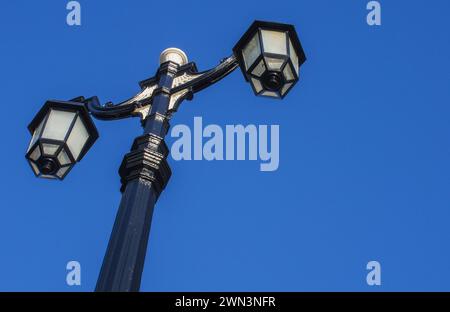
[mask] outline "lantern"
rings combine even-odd
[[[45,178],[58,179],[62,180],[69,172],[76,162],[80,161],[98,137],[98,133],[94,124],[91,119],[89,114],[83,103],[68,101],[47,101],[35,117],[28,127],[32,135],[32,138],[27,151],[26,157],[36,176]]]
[[[297,34],[293,25],[259,21],[255,21],[234,47],[233,52],[237,59],[246,80],[250,82],[256,95],[265,96],[276,98],[283,98],[291,89],[299,79],[300,66],[306,61],[306,58]]]

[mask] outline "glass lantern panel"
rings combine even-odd
[[[283,87],[281,91],[281,94],[283,97],[292,85],[294,83],[286,83]]]
[[[64,140],[69,129],[75,116],[74,112],[63,111],[59,110],[51,109],[50,114],[43,133],[42,137],[45,138],[57,140]]]
[[[262,38],[263,42],[264,52],[269,53],[273,53],[278,54],[287,55],[287,42],[286,33],[281,31],[263,30],[261,30]]]
[[[58,155],[58,160],[61,166],[63,166],[71,163],[71,161],[69,157],[64,149],[62,149],[60,153]]]
[[[264,91],[262,94],[263,96],[267,96],[272,97],[279,98],[279,96],[277,92],[268,91]]]
[[[44,175],[44,174],[40,176],[41,178],[52,179],[56,179],[56,176],[52,175]]]
[[[284,76],[287,82],[288,81],[294,80],[294,78],[295,78],[290,65],[289,66],[289,62],[285,67],[283,71]]]
[[[77,119],[71,132],[67,141],[67,144],[70,151],[75,160],[78,160],[78,157],[82,150],[85,144],[89,137],[89,134],[83,122],[80,117],[77,117]]]
[[[28,151],[36,142],[40,136],[42,131],[43,123],[44,125],[45,118],[44,118],[39,125],[35,130],[33,134],[33,136],[29,146]]]
[[[252,83],[257,93],[259,93],[263,88],[261,83],[259,79],[253,78],[251,78]]]
[[[39,170],[37,166],[34,162],[30,161],[29,162],[30,164],[35,174],[35,175],[39,175]]]
[[[298,77],[299,69],[299,63],[298,56],[293,47],[291,40],[289,38],[289,45],[290,53],[290,57],[294,66],[294,70],[296,71]]]
[[[60,168],[56,174],[59,178],[62,178],[68,170],[70,167],[71,166],[68,166]]]
[[[253,37],[248,43],[245,47],[242,52],[246,68],[248,70],[258,57],[261,53],[259,38],[258,33],[256,33]]]
[[[281,68],[284,63],[284,59],[268,57],[266,57],[266,61],[268,66],[270,70],[280,70]]]
[[[258,77],[259,77],[265,72],[266,68],[264,61],[265,60],[261,60],[255,68],[253,69],[252,74]]]
[[[59,145],[46,143],[42,143],[43,148],[43,152],[44,154],[52,156],[55,155],[56,152],[59,147]]]
[[[36,147],[30,155],[30,158],[35,161],[41,156],[40,148],[38,144]]]

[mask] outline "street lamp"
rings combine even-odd
[[[71,101],[47,101],[29,125],[28,128],[32,135],[26,157],[36,176],[45,178],[58,179],[63,180],[75,163],[80,161],[98,137],[98,133],[85,106],[79,103]]]
[[[134,140],[130,152],[126,154],[119,169],[122,197],[97,283],[95,291],[139,291],[154,206],[158,198],[170,179],[171,171],[167,161],[169,151],[163,139],[169,130],[169,121],[183,100],[191,100],[194,94],[218,82],[240,66],[247,81],[251,82],[252,88],[257,95],[279,98],[283,98],[298,80],[300,66],[305,62],[305,56],[293,25],[255,21],[234,48],[233,55],[222,60],[220,64],[210,70],[199,72],[194,62],[189,62],[185,52],[175,48],[167,49],[160,54],[160,66],[153,77],[140,82],[141,91],[130,99],[116,104],[109,102],[101,106],[97,97],[85,98],[79,97],[69,101],[48,101],[38,113],[29,126],[32,137],[26,156],[35,174],[40,177],[63,179],[76,162],[80,160],[99,136],[90,116],[103,120],[112,120],[131,117],[140,117],[145,132]]]
[[[283,98],[299,79],[299,70],[301,65],[305,62],[306,58],[294,27],[291,25],[271,22],[255,21],[235,46],[233,51],[237,58],[246,80],[251,82],[252,87],[256,95],[260,95],[277,98]]]

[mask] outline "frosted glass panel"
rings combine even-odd
[[[37,166],[31,161],[29,161],[30,164],[35,174],[37,175],[39,174],[39,170]]]
[[[262,36],[263,43],[264,51],[264,52],[280,54],[287,55],[287,41],[286,34],[285,32],[265,30],[261,30]]]
[[[30,155],[30,158],[36,161],[41,155],[39,144],[33,151]]]
[[[257,66],[253,69],[252,74],[259,77],[265,72],[266,68],[265,64],[263,60],[261,60]]]
[[[67,144],[75,160],[78,160],[78,157],[87,140],[89,136],[88,132],[83,122],[80,118],[81,117],[77,117],[77,119],[72,130],[70,135],[67,141]]]
[[[266,61],[269,68],[269,69],[274,70],[280,70],[283,64],[284,64],[284,60],[282,59],[266,57]]]
[[[62,178],[66,172],[67,172],[70,167],[71,166],[68,166],[60,168],[56,174],[59,178]]]
[[[75,116],[75,112],[70,112],[51,109],[50,113],[49,118],[45,127],[42,137],[57,140],[64,140],[68,130]]]
[[[29,146],[28,151],[36,142],[40,136],[45,118],[44,118],[34,132],[33,135],[32,139]]]
[[[294,83],[288,83],[284,85],[281,91],[281,95],[283,96],[289,89],[292,85]]]
[[[259,93],[263,88],[260,81],[258,80],[260,79],[251,78],[253,86],[254,86],[257,93]]]
[[[56,177],[51,175],[42,175],[39,177],[43,178],[50,179],[56,179]]]
[[[258,57],[260,54],[260,44],[258,34],[256,34],[249,42],[242,51],[245,64],[247,70],[254,62]]]
[[[56,152],[59,147],[59,145],[44,143],[42,144],[43,148],[43,153],[49,155],[54,156]]]
[[[264,91],[262,94],[262,95],[272,97],[278,98],[279,97],[278,93],[270,91]]]
[[[58,156],[58,160],[61,166],[63,166],[67,164],[71,163],[71,161],[69,157],[64,149],[62,149]]]
[[[290,65],[288,64],[287,64],[284,69],[283,72],[286,80],[289,81],[294,79],[295,78]]]
[[[298,76],[299,70],[299,64],[298,57],[293,47],[291,40],[289,38],[289,45],[290,53],[290,57],[294,66],[294,68]]]

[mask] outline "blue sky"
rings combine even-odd
[[[170,123],[192,125],[194,116],[202,116],[204,124],[280,124],[280,166],[276,172],[261,172],[257,161],[169,161],[174,174],[155,208],[141,290],[152,291],[450,291],[450,120],[450,38],[448,32],[449,1],[382,1],[382,26],[370,28],[366,22],[366,0],[350,1],[229,1],[218,4],[214,1],[168,2],[146,1],[82,1],[82,26],[70,28],[66,23],[66,1],[17,1],[0,3],[0,75],[3,115],[0,125],[3,140],[0,221],[0,291],[93,291],[120,199],[118,168],[134,137],[142,133],[138,118],[113,122],[95,121],[101,137],[63,182],[35,179],[23,156],[30,138],[26,127],[45,100],[97,95],[102,102],[123,100],[140,91],[137,82],[155,74],[161,50],[173,46],[183,49],[202,71],[215,65],[220,59],[231,54],[232,47],[255,18],[295,24],[308,58],[302,69],[302,80],[282,102],[255,97],[239,70],[183,105]],[[366,264],[373,259],[381,263],[382,285],[374,288],[366,285]],[[66,286],[66,265],[71,259],[81,262],[82,286]]]

